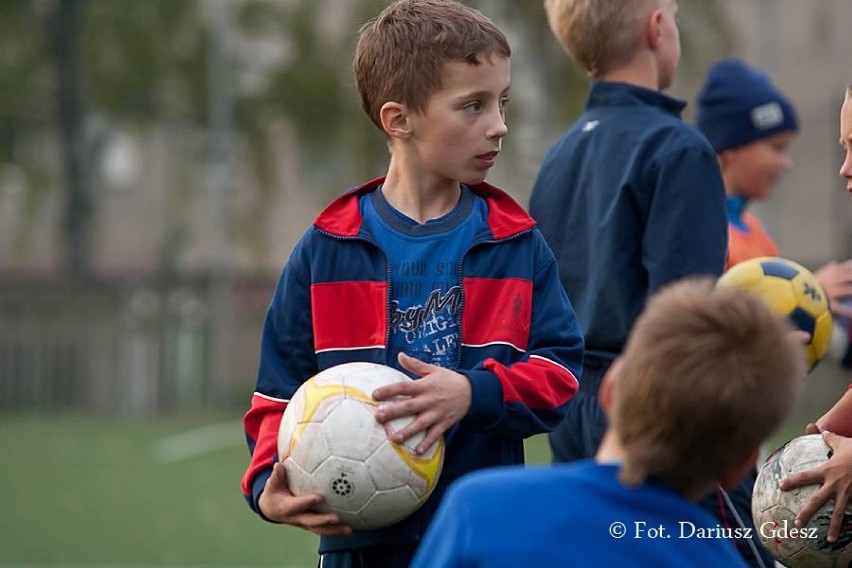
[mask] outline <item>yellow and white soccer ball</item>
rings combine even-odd
[[[342,521],[357,530],[375,529],[392,524],[410,515],[424,503],[434,488],[443,466],[444,445],[443,438],[420,457],[413,451],[423,438],[422,432],[402,444],[391,443],[383,426],[375,421],[375,412],[388,402],[378,403],[372,399],[372,392],[380,387],[411,379],[398,370],[379,364],[355,362],[339,365],[322,371],[304,383],[295,393],[284,412],[279,431],[278,454],[286,469],[290,491],[296,495],[320,493],[326,501],[316,508],[321,512],[336,512]],[[414,419],[407,416],[388,423],[392,432],[403,428]]]
[[[828,350],[831,342],[833,327],[827,294],[814,274],[804,267],[792,261],[776,257],[758,257],[738,263],[725,272],[719,279],[717,285],[725,287],[743,289],[765,300],[773,312],[789,319],[794,326],[810,335],[810,340],[805,346],[808,369],[812,369]]]

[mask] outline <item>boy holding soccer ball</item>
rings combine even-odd
[[[792,164],[790,149],[798,128],[798,118],[792,102],[772,83],[767,75],[737,59],[725,59],[713,65],[698,96],[696,112],[696,126],[705,134],[717,153],[725,184],[729,235],[728,268],[747,259],[764,256],[778,256],[778,247],[762,224],[748,209],[752,203],[770,198],[777,184]],[[833,315],[843,318],[852,317],[852,305],[845,301],[852,299],[852,258],[842,262],[830,262],[814,272],[828,295]]]
[[[688,279],[668,286],[651,299],[631,330],[623,355],[608,369],[599,396],[610,423],[595,460],[538,468],[504,468],[472,474],[451,487],[415,559],[414,568],[435,568],[545,566],[655,566],[732,567],[745,565],[730,540],[745,537],[745,531],[721,524],[695,502],[717,484],[731,486],[753,467],[760,453],[760,444],[779,426],[794,405],[805,369],[802,356],[787,322],[774,315],[762,300],[743,291],[714,287],[713,281]]]
[[[841,530],[845,511],[852,498],[852,383],[837,403],[816,421],[806,427],[806,434],[821,433],[827,445],[833,450],[833,454],[828,461],[816,468],[792,475],[781,481],[782,490],[791,490],[800,486],[818,483],[823,485],[797,515],[796,522],[797,526],[805,526],[814,514],[829,500],[834,500],[834,510],[828,532],[827,538],[831,543],[837,540]],[[838,174],[845,180],[847,190],[852,197],[852,83],[846,89],[844,101],[840,114],[840,143],[846,154]],[[848,366],[852,366],[852,334],[852,318],[846,320],[846,327],[844,337],[847,342],[847,351],[844,363]]]
[[[712,66],[697,97],[696,126],[708,139],[716,152],[725,184],[729,242],[728,268],[748,259],[764,256],[778,256],[778,248],[762,224],[748,209],[752,203],[770,198],[781,178],[792,165],[790,149],[799,127],[797,114],[792,103],[766,74],[738,59],[720,60]],[[841,301],[852,292],[852,259],[841,263],[831,262],[814,272],[830,299],[830,306],[835,316],[851,313]],[[717,514],[721,520],[735,513],[751,524],[751,496],[756,470],[732,491],[709,496],[704,503],[710,509],[718,509]],[[756,540],[752,544],[761,554],[764,565],[773,561],[762,544]],[[747,550],[742,550],[745,556],[754,560]]]
[[[577,389],[584,342],[568,298],[559,282],[555,259],[533,221],[506,193],[484,182],[500,151],[507,129],[505,116],[510,84],[510,47],[503,33],[479,12],[451,0],[398,0],[361,28],[353,66],[362,106],[386,140],[391,155],[386,175],[358,186],[331,203],[297,245],[280,278],[264,324],[257,387],[244,423],[252,457],[241,488],[251,507],[266,520],[303,527],[322,536],[319,549],[322,567],[407,567],[447,485],[465,473],[485,467],[523,463],[523,438],[553,429]],[[276,452],[279,425],[286,403],[302,382],[323,369],[354,360],[393,365],[418,379],[374,390],[376,401],[393,401],[375,414],[382,424],[403,416],[414,416],[413,423],[391,435],[399,443],[422,431],[426,435],[416,449],[423,452],[443,436],[446,444],[443,472],[429,500],[411,517],[383,529],[354,532],[333,514],[318,514],[311,509],[323,499],[318,495],[292,496]]]

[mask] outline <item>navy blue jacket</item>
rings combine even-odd
[[[531,194],[530,211],[557,258],[561,279],[585,333],[587,358],[610,360],[622,351],[629,330],[649,296],[667,283],[689,275],[719,276],[724,268],[727,246],[727,229],[724,186],[715,153],[703,135],[680,119],[685,103],[647,89],[620,83],[594,82],[584,113],[547,152]]]
[[[583,352],[582,333],[558,277],[555,259],[531,217],[505,193],[485,183],[469,188],[487,201],[487,221],[478,231],[460,264],[459,283],[462,287],[461,314],[461,346],[455,370],[467,376],[472,386],[472,404],[465,418],[445,434],[445,459],[442,473],[428,502],[412,516],[388,528],[358,532],[352,537],[323,537],[319,551],[344,550],[377,543],[419,541],[447,485],[463,474],[483,467],[523,463],[523,438],[551,430],[562,419],[564,407],[577,391]],[[263,326],[259,374],[251,406],[245,417],[246,435],[252,458],[242,481],[242,490],[253,510],[277,456],[277,438],[281,417],[288,400],[306,379],[331,366],[357,360],[397,366],[386,359],[391,311],[389,288],[390,267],[384,254],[362,222],[358,197],[377,188],[383,180],[377,179],[343,195],[326,208],[296,246],[280,278]]]

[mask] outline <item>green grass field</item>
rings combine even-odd
[[[211,424],[209,420],[128,421],[44,415],[40,416],[6,416],[0,419],[0,439],[4,448],[0,476],[0,565],[17,565],[278,566],[316,566],[316,540],[307,533],[262,522],[248,508],[240,495],[238,483],[248,455],[238,417],[217,427],[223,439],[214,444],[202,437],[195,445],[209,450],[195,455],[179,455],[180,435]],[[192,439],[182,445],[192,450]]]
[[[4,414],[0,420],[0,568],[69,567],[201,567],[238,566],[315,567],[317,539],[308,532],[262,522],[245,504],[237,485],[248,458],[239,416],[146,420],[112,419],[75,416]],[[537,436],[526,443],[528,463],[549,463],[550,455],[545,436]],[[801,432],[802,422],[794,420],[770,443],[769,447]]]
[[[239,479],[248,460],[240,420],[178,419],[152,421],[90,418],[71,416],[9,414],[0,416],[0,445],[3,449],[0,465],[0,566],[242,566],[315,567],[317,538],[301,530],[264,523],[249,510],[239,492]],[[543,438],[532,439],[528,452],[530,461],[549,461],[549,451]]]

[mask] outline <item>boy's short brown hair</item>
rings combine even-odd
[[[658,0],[545,0],[544,4],[551,30],[568,53],[594,77],[599,77],[628,63],[634,55],[642,39],[643,29],[642,22],[658,4]]]
[[[381,130],[380,108],[387,102],[394,101],[405,105],[415,112],[424,112],[429,97],[441,87],[444,62],[461,61],[476,65],[494,53],[507,57],[511,57],[511,50],[505,35],[486,17],[478,11],[451,0],[397,0],[361,28],[353,63],[353,69],[362,107],[376,126]]]
[[[651,299],[631,332],[612,389],[612,426],[627,452],[620,475],[626,485],[638,485],[654,474],[667,480],[685,494],[706,488],[730,466],[748,458],[783,420],[795,403],[797,392],[806,372],[803,351],[793,338],[788,323],[771,312],[762,300],[739,290],[716,288],[710,279],[692,279],[673,284]]]

